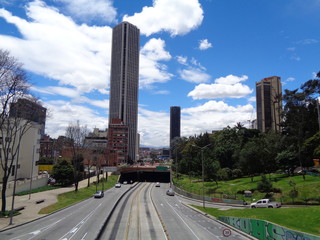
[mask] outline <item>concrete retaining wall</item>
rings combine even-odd
[[[320,240],[320,237],[318,236],[292,230],[270,222],[262,220],[255,219],[241,218],[235,217],[221,216],[217,219],[228,224],[254,237],[261,240],[269,239],[280,240]]]
[[[33,178],[32,183],[32,189],[35,189],[40,187],[47,186],[48,180],[48,176],[47,174],[43,174]],[[30,190],[30,179],[26,179],[23,181],[19,180],[16,184],[16,193],[20,193],[21,192]],[[13,182],[9,182],[7,186],[6,195],[7,197],[12,196],[13,192],[14,182],[12,181]],[[2,191],[2,185],[0,185],[0,191]],[[0,194],[0,198],[1,200],[1,196]]]

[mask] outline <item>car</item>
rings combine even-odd
[[[127,181],[124,181],[123,184],[126,185],[127,183]]]
[[[167,195],[170,196],[174,196],[175,194],[175,193],[172,189],[168,189],[166,192]]]
[[[116,183],[115,186],[115,188],[120,188],[121,186],[121,184],[120,183]]]
[[[95,199],[96,198],[100,198],[104,197],[104,192],[102,191],[98,191],[93,195]]]
[[[160,183],[158,181],[155,185],[155,187],[160,187]]]
[[[281,207],[281,203],[280,202],[276,202],[272,201],[269,199],[261,199],[256,202],[252,203],[251,203],[250,207],[253,208],[279,208]]]

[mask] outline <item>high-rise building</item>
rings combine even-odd
[[[127,161],[131,163],[136,160],[137,129],[138,107],[138,96],[139,74],[139,56],[140,34],[140,30],[135,26],[127,22],[122,22],[113,28],[112,44],[111,65],[110,90],[109,113],[109,124],[112,123],[112,119],[120,119],[124,125],[128,128],[128,147],[127,151],[128,156]]]
[[[179,106],[174,106],[170,107],[170,147],[171,145],[171,141],[176,137],[180,137],[180,132],[181,126],[180,122],[182,121],[180,119],[181,111]]]
[[[272,131],[276,132],[280,132],[281,128],[279,124],[280,124],[281,120],[282,102],[282,86],[281,82],[280,77],[275,76],[271,77],[265,78],[258,82],[256,82],[256,98],[257,120],[257,126],[260,131],[265,132]]]
[[[11,103],[10,112],[10,117],[17,117],[25,119],[29,121],[37,123],[41,125],[41,136],[44,136],[45,130],[46,115],[46,111],[47,109],[45,108],[40,104],[36,102],[26,99],[21,98],[16,101],[18,102]]]

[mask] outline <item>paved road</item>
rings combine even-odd
[[[183,199],[177,196],[172,197],[165,194],[169,184],[161,184],[161,186],[156,188],[154,183],[140,183],[134,188],[130,185],[124,185],[120,188],[113,188],[105,192],[105,197],[101,199],[90,198],[77,204],[56,213],[15,228],[9,229],[0,233],[0,240],[24,240],[28,239],[55,240],[68,240],[72,239],[83,240],[96,239],[102,228],[100,239],[124,239],[128,240],[151,239],[167,239],[171,240],[176,239],[192,240],[197,239],[248,239],[236,232],[231,232],[231,236],[227,238],[223,236],[223,230],[227,227],[198,213],[182,204]],[[198,202],[189,200],[188,201],[194,204],[202,204]],[[115,202],[120,202],[115,209],[114,206]],[[108,218],[107,225],[104,224]]]
[[[17,196],[15,198],[15,202],[14,207],[16,208],[24,206],[26,209],[21,210],[19,215],[13,217],[13,225],[9,225],[10,219],[8,218],[0,218],[0,230],[2,230],[17,226],[18,225],[23,224],[42,217],[46,215],[37,213],[43,208],[51,205],[57,202],[57,198],[59,194],[67,192],[74,191],[74,186],[69,187],[58,188],[53,190],[35,193],[31,194],[30,199],[29,200],[29,195]],[[7,197],[7,209],[11,209],[12,200],[12,196]],[[79,188],[87,187],[87,179],[79,182]],[[39,204],[35,204],[37,200],[46,200]],[[95,181],[97,177],[91,177],[91,182]],[[102,175],[99,176],[102,178]],[[101,183],[100,186],[101,188]]]
[[[0,233],[0,240],[27,240],[35,239],[58,240],[75,239],[90,240],[95,239],[103,224],[106,218],[110,213],[115,203],[125,191],[129,190],[130,186],[129,185],[119,188],[112,188],[105,192],[104,198],[98,199],[90,198],[77,204],[63,210],[24,225],[1,232]]]
[[[212,239],[249,239],[236,232],[232,231],[230,237],[224,237],[223,232],[227,227],[187,207],[183,204],[181,200],[186,200],[180,198],[176,196],[170,196],[166,195],[166,191],[168,188],[167,184],[161,184],[160,188],[153,188],[152,194],[152,198],[161,218],[169,237],[170,240],[179,239],[189,240]],[[199,202],[189,200],[189,202],[194,204],[199,205]]]

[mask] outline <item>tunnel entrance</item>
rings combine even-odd
[[[148,172],[138,171],[136,172],[125,172],[121,173],[119,181],[122,183],[125,181],[129,182],[128,183],[132,180],[134,182],[156,182],[169,183],[170,181],[170,172]]]

